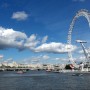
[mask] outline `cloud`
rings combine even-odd
[[[41,56],[33,57],[30,59],[33,61],[37,61],[44,60],[48,60],[50,57],[47,55],[39,55]]]
[[[90,54],[90,47],[87,49],[85,49],[86,53]],[[83,54],[85,52],[83,50],[79,50],[78,53]]]
[[[55,58],[55,60],[64,61],[68,61],[68,58]]]
[[[39,56],[35,57],[30,58],[30,61],[34,63],[36,63],[40,61],[41,59],[41,57]]]
[[[27,49],[31,49],[37,45],[39,41],[37,40],[36,39],[36,35],[33,34],[28,38],[26,34],[19,31],[16,31],[12,29],[8,29],[6,28],[0,27],[0,49],[14,48],[16,48],[20,50]]]
[[[37,35],[33,34],[28,37],[25,33],[19,31],[15,31],[15,30],[11,28],[11,29],[0,27],[0,49],[3,50],[1,49],[15,48],[19,50],[20,51],[26,49],[28,49],[34,52],[40,52],[55,53],[66,53],[70,51],[74,51],[77,47],[72,45],[69,45],[61,43],[54,42],[46,43],[46,41],[48,38],[48,36],[44,36],[43,38],[39,40],[37,37]]]
[[[86,59],[85,56],[80,56],[79,59],[81,60],[85,60]]]
[[[39,55],[41,56],[36,56],[31,58],[30,60],[33,62],[36,62],[42,60],[48,60],[50,57],[47,55]]]
[[[13,58],[9,58],[8,57],[7,62],[12,62],[13,60]]]
[[[14,31],[13,29],[6,29],[2,27],[0,27],[0,49],[6,49],[4,48],[14,47],[19,48],[20,47],[22,43],[22,39],[26,38],[26,35],[25,34],[18,31]],[[17,40],[17,39],[21,39],[20,42],[18,41]]]
[[[42,43],[45,43],[47,41],[48,37],[49,36],[45,36],[42,40]]]
[[[40,55],[38,56],[34,56],[29,58],[25,58],[23,61],[25,62],[23,63],[37,63],[42,60],[49,60],[51,58],[47,55]]]
[[[77,64],[81,62],[85,62],[86,60],[85,56],[79,55],[81,56],[73,58],[74,62],[78,63]]]
[[[1,59],[5,56],[2,55],[0,55],[0,59]]]
[[[24,20],[26,20],[28,18],[28,14],[24,11],[19,11],[21,12],[14,12],[12,16],[12,19],[15,19],[19,21]]]
[[[79,50],[78,53],[80,54],[84,53],[83,50]]]
[[[35,52],[42,52],[55,53],[66,53],[72,51],[74,51],[76,48],[76,46],[72,46],[74,45],[69,46],[66,44],[60,43],[52,42],[50,43],[45,43],[39,46],[34,49]]]
[[[48,55],[44,55],[43,57],[42,55],[42,59],[46,60],[50,58]]]
[[[39,42],[40,41],[36,40],[36,35],[34,34],[32,34],[26,41],[24,45],[26,47],[31,49],[32,48],[33,49]]]
[[[87,0],[73,0],[71,1],[78,2],[85,2]]]

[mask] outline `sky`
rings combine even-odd
[[[20,63],[52,63],[56,64],[61,63],[66,63],[68,62],[67,45],[67,41],[68,33],[71,22],[73,18],[79,10],[84,9],[88,10],[90,13],[90,0],[0,0],[0,57],[1,61],[11,61],[13,60]],[[90,42],[89,38],[90,32],[88,23],[85,17],[81,17],[76,20],[72,34],[72,46],[71,51],[73,51],[73,56],[82,58],[84,56],[81,56],[82,54],[80,53],[80,55],[79,57],[79,52],[81,52],[81,49],[80,45],[75,42],[76,39],[79,39],[88,41],[87,45],[85,46],[89,48]],[[76,51],[77,47],[78,48],[78,52]]]

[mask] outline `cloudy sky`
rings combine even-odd
[[[90,11],[90,0],[0,0],[0,59],[3,60],[11,60],[11,59],[18,62],[22,62],[33,63],[31,62],[38,63],[36,62],[43,63],[63,63],[68,62],[67,47],[67,38],[70,25],[71,21],[78,11],[79,10],[84,9],[88,9],[86,10]],[[87,20],[83,17],[81,17],[77,19],[72,33],[72,42],[71,51],[73,51],[74,56],[79,57],[81,57],[77,54],[82,50],[79,49],[81,49],[80,45],[75,42],[76,39],[80,39],[88,41],[88,44],[85,46],[89,47],[90,41],[90,30]]]

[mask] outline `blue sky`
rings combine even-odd
[[[77,11],[81,9],[88,9],[86,10],[90,11],[90,1],[88,0],[0,0],[0,27],[7,31],[6,35],[8,36],[9,35],[13,36],[13,34],[8,34],[8,30],[7,32],[8,29],[12,29],[12,31],[15,31],[13,40],[15,41],[18,38],[16,37],[20,37],[17,43],[20,44],[19,42],[22,38],[23,40],[23,43],[26,45],[22,51],[17,49],[21,49],[20,47],[16,45],[12,45],[11,38],[11,37],[6,40],[5,42],[9,42],[9,45],[5,44],[0,45],[0,55],[5,57],[3,57],[4,60],[11,59],[11,58],[16,61],[19,62],[26,61],[30,61],[31,63],[31,59],[33,61],[34,59],[38,61],[38,57],[39,58],[39,62],[46,63],[55,63],[68,62],[64,60],[59,60],[59,58],[68,58],[66,54],[57,53],[51,50],[45,51],[44,49],[43,53],[39,48],[39,52],[34,51],[31,49],[36,48],[37,48],[43,45],[43,44],[47,45],[47,44],[52,45],[56,44],[55,45],[55,49],[57,45],[57,48],[59,43],[66,44],[67,42],[67,37],[70,24]],[[74,41],[79,38],[82,39],[88,40],[89,42],[89,35],[90,33],[88,23],[86,19],[82,17],[81,17],[77,20],[76,21],[75,26],[72,34],[73,38],[72,36],[73,41],[72,43],[76,45],[76,44]],[[25,47],[30,44],[29,43],[35,44],[31,47],[29,48]],[[18,33],[16,32],[20,32],[21,36],[14,36]],[[32,38],[30,38],[31,41],[30,40],[28,44],[27,41],[28,41],[30,36],[32,36]],[[22,34],[25,34],[23,37],[22,36]],[[25,36],[26,34],[26,36],[28,39],[25,38]],[[31,39],[34,38],[33,41]],[[15,42],[13,42],[13,43],[17,44]],[[4,48],[1,47],[5,46],[4,47]],[[77,45],[79,46],[78,43]],[[10,31],[11,33],[11,30]],[[43,43],[42,42],[43,40]]]

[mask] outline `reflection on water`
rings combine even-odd
[[[17,74],[16,72],[10,71],[11,72],[3,71],[5,72],[0,72],[0,90],[90,90],[90,73],[85,74],[81,76],[72,76],[72,73],[54,73],[42,71],[30,71],[26,73],[22,74]]]

